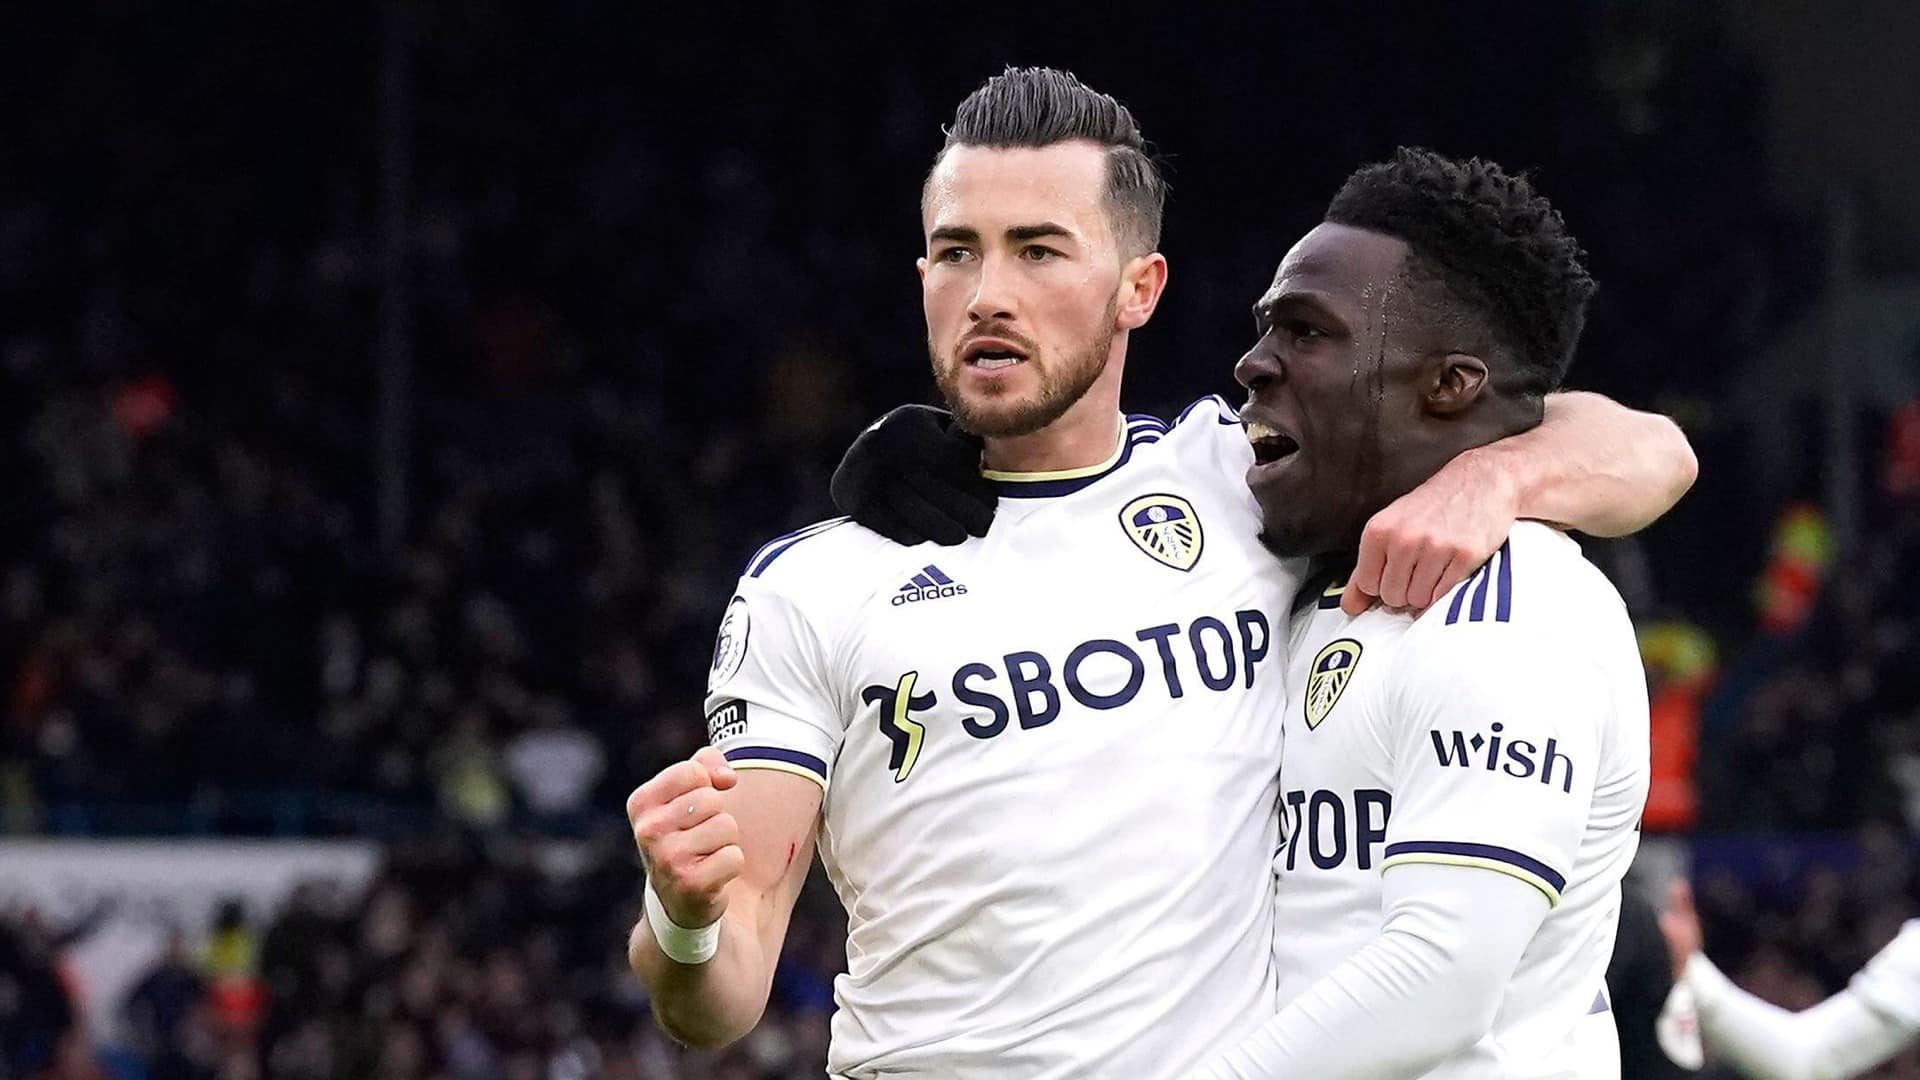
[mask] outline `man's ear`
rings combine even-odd
[[[1464,412],[1474,404],[1489,385],[1489,373],[1486,363],[1479,357],[1468,353],[1450,352],[1440,357],[1423,400],[1426,412],[1435,416],[1453,416]]]
[[[1166,286],[1168,273],[1167,260],[1157,251],[1130,259],[1122,268],[1115,313],[1115,328],[1121,330],[1132,330],[1144,325],[1151,317]]]

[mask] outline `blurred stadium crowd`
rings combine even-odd
[[[736,54],[805,58],[711,76],[698,50],[676,50],[577,8],[530,15],[486,4],[459,18],[416,10],[410,111],[412,419],[406,542],[383,552],[374,505],[380,318],[376,13],[186,14],[163,29],[119,7],[52,26],[14,66],[43,103],[0,116],[10,176],[0,189],[0,682],[0,832],[31,835],[364,836],[390,844],[388,867],[363,902],[306,889],[283,911],[232,910],[206,939],[183,940],[128,1001],[126,1046],[88,1045],[59,953],[72,928],[16,911],[0,926],[0,1077],[776,1077],[817,1075],[840,952],[837,904],[816,888],[795,923],[769,1022],[745,1045],[718,1057],[681,1054],[651,1027],[620,948],[637,909],[639,875],[618,807],[628,789],[694,748],[712,631],[742,561],[763,539],[830,513],[825,478],[857,426],[891,403],[927,394],[914,277],[914,198],[946,109],[1003,59],[1063,61],[1032,53],[873,57],[855,36],[783,7],[724,39]],[[1761,186],[1760,78],[1706,17],[1612,21],[1578,5],[1537,5],[1493,40],[1415,13],[1330,28],[1380,46],[1364,86],[1306,46],[1286,56],[1285,81],[1232,45],[1262,28],[1195,29],[1179,49],[1114,42],[1080,73],[1129,102],[1173,157],[1170,300],[1136,346],[1132,408],[1165,411],[1225,385],[1246,334],[1237,314],[1346,170],[1407,140],[1532,166],[1590,248],[1603,291],[1574,381],[1681,418],[1703,458],[1700,488],[1667,523],[1600,552],[1643,622],[1655,695],[1657,772],[1649,845],[1696,831],[1710,948],[1742,982],[1795,1006],[1823,997],[1915,912],[1914,830],[1920,811],[1920,410],[1862,402],[1858,536],[1839,538],[1825,515],[1809,405],[1786,432],[1753,430],[1733,388],[1822,292],[1819,208],[1775,205]],[[1405,55],[1439,46],[1464,55],[1458,97],[1434,102]],[[1808,447],[1771,476],[1748,461],[1753,439]],[[912,33],[916,15],[869,3],[873,32]]]

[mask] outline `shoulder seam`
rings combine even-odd
[[[774,539],[761,547],[748,561],[746,577],[757,578],[783,554],[804,541],[851,521],[850,517],[843,516],[816,523]]]

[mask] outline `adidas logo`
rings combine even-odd
[[[968,592],[967,587],[956,583],[934,565],[928,565],[915,575],[894,594],[891,603],[895,606],[926,600],[963,595]]]

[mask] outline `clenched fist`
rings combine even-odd
[[[1480,568],[1506,540],[1518,516],[1520,496],[1511,473],[1469,450],[1456,457],[1425,482],[1374,514],[1364,528],[1354,570],[1343,593],[1341,606],[1348,615],[1362,614],[1377,600],[1391,610],[1423,611]]]
[[[746,862],[736,818],[724,811],[722,793],[734,787],[738,778],[719,751],[709,747],[699,750],[692,759],[671,765],[631,793],[626,802],[627,814],[651,884],[669,918],[680,927],[695,929],[717,923],[727,907],[723,889],[743,871]]]

